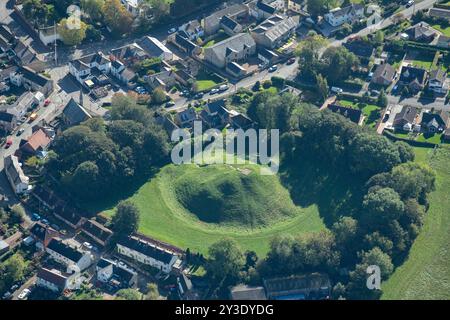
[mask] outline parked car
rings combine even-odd
[[[51,226],[54,230],[59,231],[60,229],[60,227],[58,225],[54,224],[51,225]]]
[[[210,93],[211,94],[215,94],[219,92],[219,89],[217,88],[215,88],[211,90]]]
[[[31,219],[34,221],[39,221],[41,218],[39,214],[35,213],[33,213]]]
[[[24,128],[20,128],[17,132],[17,134],[15,135],[19,136],[26,130]]]
[[[175,104],[175,102],[173,101],[168,101],[165,106],[166,107],[168,108],[174,106]]]
[[[84,242],[83,245],[83,246],[89,250],[92,250],[93,246],[88,242]]]
[[[293,57],[289,59],[286,64],[289,65],[291,65],[295,63],[296,59]]]
[[[7,149],[11,146],[13,142],[11,138],[8,138],[5,145],[5,149]]]
[[[12,292],[16,291],[19,287],[19,285],[15,284],[10,288],[11,293]]]
[[[229,88],[230,87],[226,84],[219,86],[218,90],[219,88],[219,92],[220,91],[222,92],[228,90]]]
[[[2,297],[3,300],[7,300],[11,298],[12,296],[12,294],[8,291],[7,293],[6,291]]]
[[[42,219],[41,222],[46,225],[49,225],[49,221],[46,219]]]
[[[270,72],[275,72],[278,68],[278,66],[276,65],[271,66],[268,70]]]
[[[343,89],[342,89],[338,87],[331,87],[331,92],[338,94],[339,94],[343,93]]]
[[[44,101],[44,107],[47,107],[51,102],[51,100],[47,99]]]
[[[378,96],[380,93],[380,91],[376,90],[371,90],[370,95],[373,96]]]
[[[31,290],[27,288],[25,289],[19,294],[18,299],[20,300],[24,300],[28,297],[31,292]]]
[[[415,1],[411,0],[406,3],[406,7],[408,8],[414,5]]]
[[[174,33],[178,30],[176,28],[172,28],[168,30],[168,33],[169,35]]]
[[[29,122],[30,123],[36,120],[38,116],[37,113],[33,113],[30,115]]]

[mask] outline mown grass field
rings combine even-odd
[[[234,168],[227,165],[217,165],[218,169],[208,172],[203,168],[192,165],[177,166],[173,165],[167,165],[157,175],[141,187],[130,199],[137,205],[141,212],[141,221],[139,231],[149,236],[172,244],[182,248],[186,248],[206,254],[208,249],[211,244],[225,237],[233,238],[238,241],[243,250],[254,250],[261,257],[267,253],[271,239],[277,235],[296,234],[318,231],[325,228],[324,224],[315,205],[304,208],[295,205],[290,198],[289,192],[281,185],[278,176],[268,176],[264,181],[264,186],[252,197],[238,188],[239,195],[235,200],[243,203],[239,204],[251,211],[258,210],[254,215],[259,216],[262,210],[264,215],[274,214],[273,220],[266,216],[266,224],[259,227],[248,225],[239,226],[235,224],[208,223],[201,220],[194,214],[190,212],[178,201],[177,188],[177,180],[182,181],[184,185],[190,181],[194,189],[197,185],[203,193],[205,191],[199,186],[206,181],[217,178],[217,174],[227,176],[227,170],[231,170],[230,180],[237,179],[237,174],[242,175]],[[292,212],[293,216],[275,216],[273,209]],[[205,199],[200,197],[195,200],[207,204],[214,200],[205,194]],[[242,167],[254,170],[260,170],[256,165],[246,165]],[[112,215],[114,211],[110,209],[107,214]],[[233,184],[239,183],[234,180]]]
[[[422,230],[412,247],[408,259],[394,273],[388,281],[382,284],[383,295],[381,299],[450,299],[450,168],[448,164],[450,159],[450,149],[442,149],[435,152],[431,149],[416,148],[416,161],[428,163],[437,171],[437,187],[430,197],[430,207]]]

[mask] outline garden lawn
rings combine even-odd
[[[425,136],[424,134],[420,134],[417,139],[417,141],[422,142],[426,142],[436,144],[440,144],[441,142],[442,134],[435,134],[431,136]]]
[[[161,170],[156,176],[141,187],[129,200],[136,204],[141,211],[140,232],[151,237],[174,245],[184,249],[188,249],[206,254],[211,244],[225,237],[235,238],[243,250],[254,250],[261,258],[268,252],[270,241],[276,236],[290,234],[295,235],[322,230],[325,226],[315,205],[305,208],[295,206],[290,199],[281,201],[288,207],[298,212],[292,217],[274,222],[265,227],[251,229],[247,228],[235,227],[202,222],[194,215],[189,213],[177,200],[174,175],[174,171],[180,175],[184,175],[183,171],[192,176],[196,176],[194,170],[202,170],[193,165],[184,165],[180,167],[169,165]],[[280,190],[280,194],[289,196],[287,191],[279,184],[278,177],[274,176],[273,190]],[[249,201],[265,201],[265,199],[249,199]],[[105,214],[112,215],[115,211],[109,210]],[[281,200],[274,197],[273,201]],[[271,203],[265,203],[269,207]],[[246,206],[246,202],[241,205]],[[231,168],[228,170],[237,170]]]
[[[430,208],[426,216],[423,228],[414,243],[407,259],[382,286],[383,294],[382,299],[416,299],[420,300],[427,299],[450,299],[450,207],[450,168],[447,164],[450,160],[450,149],[442,148],[437,150],[421,148],[416,148],[416,162],[429,163],[437,172],[436,191],[432,192],[429,198]]]
[[[343,106],[344,106],[356,109],[360,109],[363,113],[366,119],[365,120],[365,124],[371,127],[373,127],[376,125],[377,121],[380,117],[379,113],[381,108],[379,106],[375,105],[362,103],[358,103],[348,100],[339,100],[339,103]]]
[[[224,81],[217,76],[218,75],[209,74],[203,71],[201,71],[197,74],[196,81],[197,87],[197,91],[206,91],[211,89],[215,87],[223,82]]]
[[[436,25],[432,25],[433,28],[439,31],[445,35],[445,36],[450,37],[450,26],[446,27],[442,27],[438,24],[434,24]]]

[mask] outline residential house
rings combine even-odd
[[[57,40],[61,40],[61,37],[57,30],[54,26],[51,26],[47,27],[43,27],[38,29],[39,39],[41,40],[43,44],[47,46],[50,44],[54,44]]]
[[[117,249],[118,253],[137,261],[143,264],[151,266],[165,273],[170,273],[179,258],[177,254],[168,250],[159,247],[152,243],[145,241],[134,236],[131,236],[127,238],[119,240],[117,244]]]
[[[246,130],[255,126],[255,124],[250,118],[245,115],[241,113],[230,111],[230,125],[235,129],[239,129]]]
[[[401,111],[397,114],[396,115],[393,122],[393,127],[398,130],[405,131],[412,131],[416,123],[416,117],[418,116],[419,110],[418,108],[409,106],[404,106]]]
[[[177,32],[173,38],[172,43],[176,45],[180,50],[190,55],[197,55],[201,53],[202,49],[196,44],[189,39],[181,32]]]
[[[231,62],[227,64],[225,70],[234,77],[239,78],[244,77],[247,73],[247,69],[244,67],[235,62]]]
[[[96,76],[100,74],[109,74],[111,66],[111,62],[109,58],[101,52],[97,52],[71,61],[69,63],[69,73],[75,77],[79,83],[83,84],[87,81],[92,79]]]
[[[175,123],[179,126],[185,128],[189,128],[193,126],[194,121],[198,120],[198,117],[196,112],[194,108],[189,108],[177,113],[175,117]]]
[[[324,15],[324,18],[331,26],[336,27],[340,26],[346,23],[351,24],[365,17],[364,14],[364,5],[360,4],[352,4],[348,6],[343,8],[337,8],[330,10],[330,12]]]
[[[230,112],[226,108],[226,100],[222,99],[216,101],[208,103],[202,110],[199,115],[203,122],[203,124],[210,128],[222,127],[229,122]]]
[[[316,273],[311,274],[279,278],[267,279],[263,280],[264,286],[266,293],[267,299],[272,300],[323,300],[330,299],[331,291],[331,283],[327,275]]]
[[[446,49],[450,49],[450,37],[443,35],[439,35],[438,40],[436,45],[437,47]]]
[[[9,133],[13,131],[17,126],[17,122],[18,118],[17,113],[6,110],[7,111],[0,111],[0,130],[2,130],[5,132]]]
[[[26,92],[20,96],[11,108],[6,109],[7,112],[16,115],[18,119],[19,118],[23,117],[29,111],[33,109],[39,104],[39,100],[37,100],[34,93],[30,92]]]
[[[62,272],[56,269],[51,269],[43,267],[38,270],[36,281],[36,285],[39,287],[42,287],[52,291],[58,293],[62,292],[66,290],[70,290],[79,289],[80,285],[79,277],[79,273],[75,272],[71,273]]]
[[[51,239],[55,238],[59,236],[59,232],[58,232],[49,226],[44,224],[40,222],[36,222],[30,229],[30,233],[33,238],[36,242],[36,246],[39,250],[44,251],[45,251],[45,249],[48,245]]]
[[[193,20],[184,24],[178,28],[178,31],[183,33],[184,37],[189,40],[194,41],[195,41],[199,38],[202,38],[204,35],[204,30],[201,24],[202,23],[197,20]]]
[[[285,4],[285,0],[255,0],[248,3],[249,11],[250,15],[259,21],[266,19],[278,12],[284,11]]]
[[[253,37],[257,45],[271,49],[277,48],[283,44],[293,35],[298,24],[294,20],[293,18],[278,15],[274,15],[269,18],[263,22],[251,31]]]
[[[288,9],[294,12],[299,14],[299,13],[303,12],[302,9],[302,5],[304,4],[304,0],[288,0]]]
[[[421,22],[407,29],[405,32],[408,36],[408,39],[412,41],[420,42],[425,43],[430,43],[434,39],[437,34],[437,31],[431,27],[428,23],[424,22]]]
[[[113,60],[111,63],[111,71],[110,69],[111,75],[112,75],[119,80],[119,81],[127,86],[131,86],[132,85],[132,81],[136,78],[136,73],[131,69],[127,67],[119,60]]]
[[[180,276],[177,277],[177,284],[178,294],[181,300],[197,300],[198,298],[198,294],[197,294],[192,291],[193,289],[193,285],[191,280],[182,272]]]
[[[9,85],[4,82],[0,82],[0,94],[3,94],[8,92],[11,88]]]
[[[428,13],[429,16],[435,18],[440,18],[450,20],[450,11],[449,9],[441,8],[433,7],[435,8],[431,8]]]
[[[139,14],[141,10],[140,8],[141,4],[142,6],[143,0],[121,0],[121,2],[128,12],[135,17]]]
[[[78,271],[82,271],[89,267],[93,262],[91,254],[89,252],[85,252],[78,249],[70,246],[62,241],[63,240],[56,238],[52,238],[48,244],[45,251],[49,254],[51,258],[57,262],[62,264],[68,267],[74,266],[78,267]]]
[[[450,121],[449,112],[442,110],[435,113],[424,112],[422,115],[421,128],[424,132],[433,134],[438,133],[442,133],[448,129],[450,125]]]
[[[151,57],[157,57],[165,61],[170,61],[174,59],[174,54],[163,44],[157,39],[153,37],[147,36],[145,36],[136,43]]]
[[[86,220],[81,229],[83,234],[87,236],[91,239],[95,241],[97,243],[102,246],[105,246],[113,235],[112,231],[96,221],[91,219],[87,220]]]
[[[140,61],[150,57],[137,43],[133,43],[118,48],[112,49],[111,52],[110,60],[118,60],[124,64],[125,66],[129,67]]]
[[[5,241],[0,239],[0,256],[9,251],[10,249],[10,244]]]
[[[43,75],[36,72],[28,67],[20,67],[10,74],[10,82],[16,86],[21,87],[22,85],[25,89],[35,91],[41,92],[45,96],[49,96],[53,91],[54,85],[52,80]]]
[[[172,68],[168,67],[170,68],[165,68],[160,72],[155,74],[149,75],[144,76],[144,78],[152,89],[161,88],[166,91],[168,90],[177,84],[178,77],[176,71],[172,70]]]
[[[97,280],[103,283],[107,284],[112,288],[118,289],[125,288],[132,288],[136,287],[137,283],[137,272],[122,262],[118,262],[106,259],[107,258],[101,258],[97,264],[96,267]]]
[[[170,138],[171,136],[173,131],[176,130],[180,129],[168,116],[164,115],[162,116],[160,115],[155,118],[156,122],[162,126],[168,135]]]
[[[427,77],[427,72],[423,69],[410,66],[403,66],[401,72],[399,80],[398,85],[406,87],[413,93],[416,93],[424,89]]]
[[[10,155],[4,158],[4,168],[6,176],[15,194],[22,194],[29,191],[32,188],[29,184],[29,178],[24,173],[17,157],[13,155]]]
[[[79,124],[93,117],[79,104],[72,98],[71,98],[64,108],[62,114],[62,119],[64,123],[68,126],[74,126]]]
[[[273,51],[265,48],[262,48],[258,50],[258,59],[262,61],[264,64],[269,65],[274,63],[279,59],[279,55]]]
[[[9,51],[16,63],[21,66],[26,66],[31,65],[38,62],[39,61],[36,53],[32,48],[27,45],[21,40],[17,40],[15,41],[14,41]]]
[[[220,25],[223,30],[224,30],[226,34],[231,35],[229,36],[242,32],[244,27],[235,20],[234,19],[227,16],[223,16],[220,21]]]
[[[226,16],[234,20],[248,16],[249,10],[247,6],[243,4],[232,4],[234,5],[227,6],[223,9],[215,12],[209,16],[208,16],[202,20],[202,24],[205,36],[209,36],[215,34],[221,27],[221,21],[222,17]]]
[[[256,52],[256,43],[250,34],[246,33],[242,33],[233,36],[218,43],[210,47],[204,49],[204,56],[206,61],[219,68],[225,68],[226,65],[231,62],[237,62],[242,61],[255,54]]]
[[[432,91],[437,95],[446,95],[448,91],[449,87],[447,81],[447,72],[439,68],[438,69],[432,70],[429,75],[428,85],[428,89]]]
[[[384,64],[378,65],[378,66],[373,74],[371,81],[374,84],[383,86],[387,86],[391,85],[394,80],[396,75],[396,71],[391,65],[387,63],[382,63]]]
[[[236,286],[235,286],[230,289],[230,299],[233,300],[267,300],[264,287],[260,286],[252,286],[241,284]]]
[[[335,113],[337,113],[341,115],[350,120],[350,121],[360,125],[362,123],[363,115],[361,110],[348,107],[346,107],[336,104],[329,104],[327,108],[329,110]]]
[[[68,206],[64,203],[59,202],[55,207],[53,213],[55,217],[69,226],[75,230],[79,230],[83,224],[85,220],[85,218],[81,217],[76,211],[76,210]]]
[[[37,154],[38,152],[45,151],[51,142],[51,138],[43,129],[39,129],[32,134],[27,140],[23,140],[20,144],[19,150],[22,157],[27,156],[32,156]]]

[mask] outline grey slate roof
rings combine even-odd
[[[55,239],[51,239],[47,247],[48,248],[57,253],[76,263],[82,258],[83,254],[83,253],[76,249],[75,249],[64,243],[61,240],[53,238]]]
[[[296,27],[297,23],[290,17],[273,16],[264,21],[261,25],[258,26],[251,31],[261,34],[263,34],[272,41],[276,41],[277,39],[281,38]]]
[[[63,111],[63,115],[69,120],[70,124],[75,125],[80,123],[90,118],[92,118],[91,117],[87,111],[72,98],[70,100],[65,107]]]
[[[355,109],[342,106],[335,104],[330,104],[329,106],[328,104],[328,109],[335,113],[338,113],[353,122],[357,124],[361,121],[362,111],[359,109]]]
[[[376,69],[373,76],[374,80],[376,78],[382,78],[389,81],[392,81],[395,75],[396,71],[390,64],[386,63],[385,64],[379,65]]]
[[[242,285],[238,285],[230,289],[231,300],[236,300],[268,300],[267,299],[264,288],[261,286],[256,287],[252,286]]]
[[[209,51],[209,50],[213,51],[216,56],[223,58],[227,56],[232,52],[238,52],[244,50],[245,47],[251,47],[256,45],[254,40],[249,33],[239,33],[214,45],[210,47],[205,49],[205,51]]]
[[[443,70],[439,68],[431,71],[430,74],[429,80],[432,81],[437,81],[441,83],[443,83],[445,80],[447,76],[446,72]]]
[[[143,254],[156,260],[168,264],[172,259],[176,255],[172,253],[162,249],[154,245],[144,241],[132,236],[121,240],[117,243],[123,246]]]

